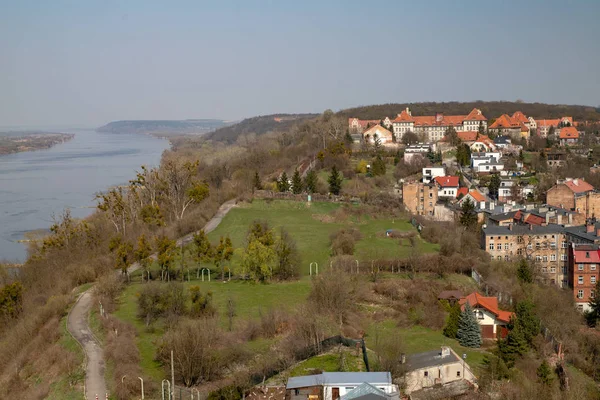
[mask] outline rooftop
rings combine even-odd
[[[444,365],[454,363],[461,360],[453,351],[449,351],[449,354],[443,357],[441,349],[436,350],[414,354],[407,357],[406,367],[407,371],[411,371],[429,367],[436,366]]]
[[[369,383],[374,385],[381,384],[386,385],[392,383],[391,374],[388,372],[324,372],[321,374],[293,377],[289,378],[286,387],[288,389],[302,388],[307,387],[329,385],[352,385],[357,386],[363,383]]]
[[[555,224],[539,225],[529,225],[512,224],[512,228],[511,226],[488,225],[481,229],[485,235],[520,235],[537,234],[535,235],[544,234],[549,234],[564,233],[566,228],[562,225]]]
[[[435,182],[442,187],[458,187],[459,185],[459,180],[458,176],[442,176],[434,178]]]
[[[600,237],[596,235],[597,232],[600,227],[600,223],[593,223],[593,232],[587,232],[586,225],[581,225],[569,227],[565,227],[565,232],[568,234],[593,242],[600,239]]]
[[[494,314],[497,318],[497,319],[508,323],[513,315],[513,313],[511,312],[500,310],[498,306],[498,297],[489,297],[483,296],[477,293],[478,292],[474,292],[459,300],[459,305],[464,306],[467,302],[473,307],[480,307],[485,309]]]

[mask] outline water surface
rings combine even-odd
[[[24,233],[33,230],[50,228],[53,215],[60,215],[65,208],[70,208],[72,215],[79,218],[87,216],[94,211],[95,194],[115,185],[126,184],[135,177],[135,172],[142,165],[155,166],[159,164],[162,152],[168,148],[168,141],[144,135],[98,133],[91,130],[70,130],[64,132],[77,134],[71,141],[54,146],[50,149],[0,156],[0,260],[24,261],[26,257],[25,245],[16,241],[23,239]]]

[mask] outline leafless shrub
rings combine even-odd
[[[360,231],[354,228],[343,228],[338,231],[330,235],[330,239],[332,250],[332,255],[350,255],[354,254],[355,242],[362,237]]]

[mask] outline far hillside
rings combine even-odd
[[[354,117],[362,119],[380,119],[384,117],[394,117],[408,106],[414,116],[426,115],[433,115],[437,113],[444,113],[450,115],[466,115],[474,108],[481,109],[484,115],[489,119],[494,119],[503,114],[511,114],[517,111],[521,111],[527,116],[538,118],[558,118],[564,116],[571,116],[577,121],[600,121],[600,108],[578,105],[558,105],[539,103],[534,103],[499,101],[486,102],[481,100],[471,102],[436,102],[383,104],[357,107],[339,111],[337,115],[347,118]]]
[[[319,114],[272,114],[274,115],[259,116],[246,119],[237,124],[220,128],[207,135],[207,139],[228,143],[232,143],[236,141],[238,137],[244,134],[252,134],[261,135],[273,131],[283,131],[287,130],[295,124],[299,122],[314,118]]]
[[[117,133],[132,133],[155,134],[201,134],[210,132],[225,125],[226,121],[215,119],[191,119],[187,120],[130,120],[114,121],[96,129],[98,132]]]

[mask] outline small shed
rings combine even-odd
[[[441,292],[438,296],[438,300],[446,300],[451,304],[453,304],[459,301],[463,297],[462,293],[458,290],[446,290]]]

